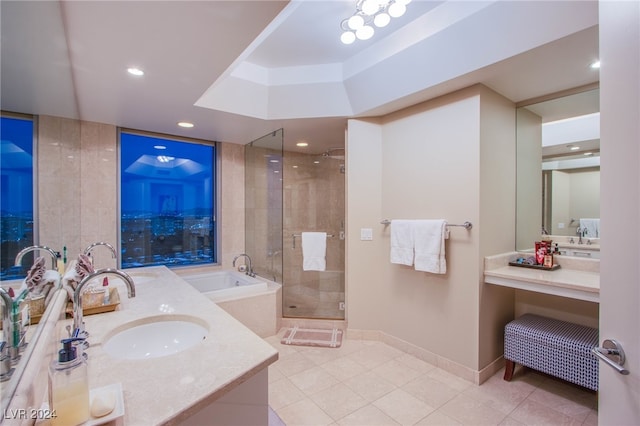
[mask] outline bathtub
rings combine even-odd
[[[268,285],[266,281],[258,278],[247,276],[249,275],[232,270],[222,270],[213,272],[184,276],[183,278],[200,292],[215,301],[230,299],[256,294],[268,290]]]
[[[281,285],[275,282],[259,277],[250,277],[234,270],[219,270],[210,272],[181,275],[184,280],[262,338],[274,335],[278,332],[282,316]]]

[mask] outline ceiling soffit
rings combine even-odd
[[[409,106],[413,95],[419,92],[424,99],[425,90],[432,90],[436,96],[438,87],[461,88],[473,83],[472,74],[564,37],[597,25],[597,3],[593,2],[449,2],[439,4],[396,31],[342,62],[325,64],[282,67],[268,67],[252,63],[247,60],[284,21],[295,18],[299,2],[291,2],[284,10],[200,98],[195,104],[201,107],[263,119],[283,119],[317,117],[344,117],[361,115],[371,111],[386,112],[384,106]]]

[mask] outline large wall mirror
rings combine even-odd
[[[516,250],[529,250],[546,232],[557,240],[571,240],[595,246],[599,245],[600,182],[599,91],[597,85],[574,90],[567,94],[519,106],[517,110],[517,181]]]

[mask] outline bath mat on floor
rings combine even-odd
[[[287,329],[280,343],[287,345],[310,346],[336,348],[341,347],[343,331],[342,330],[336,329],[314,329],[300,328],[296,326],[295,327]]]

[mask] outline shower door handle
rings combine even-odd
[[[296,247],[296,234],[292,234],[292,241],[293,241],[292,245],[292,249],[295,249]]]

